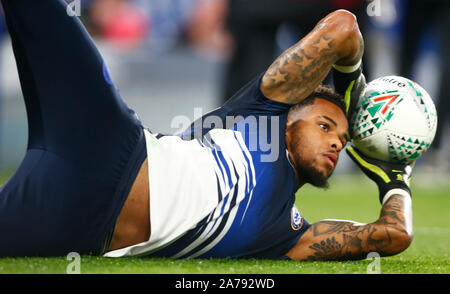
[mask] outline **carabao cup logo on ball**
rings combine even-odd
[[[358,103],[351,121],[351,126],[353,134],[353,142],[358,149],[369,157],[391,162],[404,164],[409,163],[421,156],[430,146],[436,133],[437,121],[436,108],[429,94],[418,84],[408,79],[397,76],[384,76],[369,83]]]

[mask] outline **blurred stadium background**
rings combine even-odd
[[[445,84],[443,71],[448,71],[448,41],[441,36],[449,36],[449,24],[444,21],[448,14],[448,1],[380,0],[144,0],[67,0],[91,33],[109,67],[116,86],[125,100],[139,115],[144,123],[155,132],[174,133],[177,129],[171,125],[174,116],[186,116],[192,120],[217,107],[237,89],[266,68],[284,50],[296,42],[306,33],[329,11],[339,8],[349,9],[357,15],[366,43],[365,70],[369,80],[384,75],[401,75],[411,78],[423,86],[433,98],[436,104],[445,99],[440,91],[441,84]],[[17,168],[25,152],[27,137],[27,120],[15,63],[8,35],[2,22],[0,50],[0,173],[9,174]],[[419,170],[436,171],[448,178],[448,148],[441,148],[442,142],[420,159]],[[345,173],[353,170],[353,166],[344,153],[337,172]],[[448,128],[443,128],[441,140],[450,141]],[[441,115],[450,112],[449,106],[441,105]],[[428,9],[420,17],[416,16],[418,9]],[[440,115],[439,120],[441,127],[445,116]]]

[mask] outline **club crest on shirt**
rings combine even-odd
[[[304,221],[303,217],[302,216],[298,210],[295,205],[294,205],[291,210],[291,226],[293,230],[299,230],[302,228]]]

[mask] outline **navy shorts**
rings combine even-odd
[[[78,19],[68,14],[65,2],[60,0],[1,0],[14,51],[27,113],[29,133],[26,155],[16,172],[0,190],[0,256],[57,256],[75,252],[82,254],[103,254],[108,248],[117,218],[140,168],[147,157],[142,124],[134,111],[130,109],[117,93],[105,64],[90,37]]]

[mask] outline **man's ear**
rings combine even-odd
[[[287,145],[288,149],[291,141],[291,133],[292,135],[291,129],[293,125],[293,124],[292,120],[288,120],[286,124],[285,137],[286,147]]]
[[[292,126],[293,122],[292,115],[288,114],[286,124],[286,130],[290,128]]]
[[[286,131],[290,130],[300,119],[301,118],[297,115],[299,114],[297,114],[288,115],[288,116],[286,124]]]
[[[292,110],[288,113],[287,120],[287,125],[286,123],[287,128],[292,127],[296,122],[300,120],[302,116],[301,113],[303,109],[297,109],[299,108]]]

